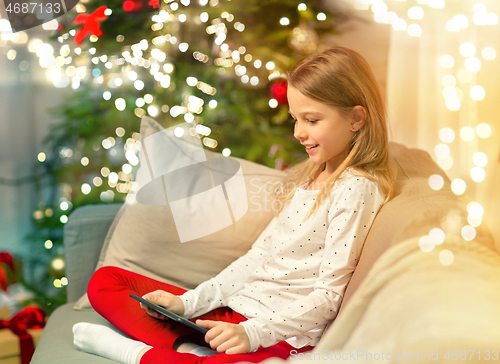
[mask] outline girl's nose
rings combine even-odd
[[[295,122],[294,131],[294,137],[298,140],[300,141],[305,140],[307,135],[306,134],[305,128],[300,125],[299,121],[297,121]]]

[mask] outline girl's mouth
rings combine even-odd
[[[318,146],[319,145],[313,145],[311,146],[306,146],[306,152],[309,153],[313,152]]]

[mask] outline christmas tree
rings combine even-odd
[[[146,0],[106,1],[90,0],[78,4],[75,11],[59,19],[59,26],[53,37],[53,50],[37,52],[41,65],[46,64],[55,85],[73,89],[60,107],[53,111],[63,121],[53,127],[46,141],[46,150],[39,153],[40,167],[51,176],[51,196],[43,200],[34,215],[37,228],[29,239],[44,256],[39,262],[44,268],[48,262],[50,270],[37,275],[35,281],[25,283],[35,292],[37,302],[49,312],[65,301],[64,287],[70,283],[64,276],[64,257],[62,253],[62,229],[72,209],[85,204],[121,202],[134,185],[133,174],[138,163],[139,127],[141,118],[147,114],[166,127],[186,122],[192,124],[192,130],[208,149],[282,169],[304,157],[293,137],[293,128],[286,105],[286,72],[295,62],[318,49],[324,35],[334,33],[344,15],[325,1],[267,0],[200,0],[196,1]]]

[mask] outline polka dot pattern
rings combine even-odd
[[[356,177],[345,172],[335,184],[330,196],[314,215],[303,221],[316,199],[319,192],[298,188],[290,204],[264,230],[247,254],[235,261],[215,277],[183,295],[186,317],[195,317],[221,306],[227,306],[250,319],[242,324],[250,338],[252,349],[261,346],[269,346],[286,339],[292,346],[315,345],[320,338],[325,325],[336,316],[347,284],[357,263],[367,233],[384,198],[376,183],[362,177]]]

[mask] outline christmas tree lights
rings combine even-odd
[[[48,277],[30,287],[37,292],[40,303],[50,310],[62,302],[62,295],[42,288],[47,282],[59,290],[69,284],[61,264],[62,227],[73,209],[84,204],[122,202],[134,185],[133,175],[138,164],[140,118],[148,114],[166,127],[186,122],[192,125],[190,132],[200,138],[205,148],[280,168],[297,161],[302,157],[294,140],[283,91],[285,74],[292,64],[318,48],[323,35],[332,33],[344,16],[322,0],[309,5],[293,0],[249,0],[244,3],[229,0],[167,1],[128,0],[105,2],[87,0],[79,3],[71,13],[57,19],[51,25],[52,41],[30,38],[24,32],[8,36],[12,47],[9,58],[17,59],[15,48],[23,43],[38,59],[38,65],[45,70],[46,80],[56,88],[68,89],[68,98],[55,113],[64,121],[53,126],[44,149],[38,152],[37,162],[40,169],[52,176],[51,197],[40,195],[41,202],[32,215],[38,229],[29,238],[49,255]],[[279,144],[274,154],[268,152]]]

